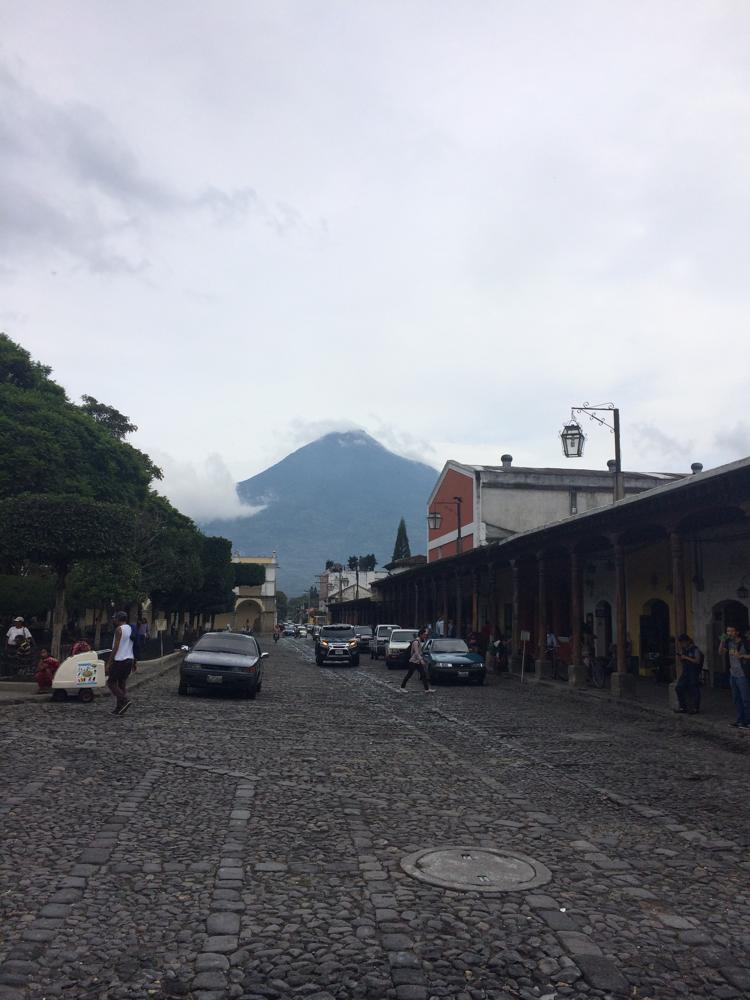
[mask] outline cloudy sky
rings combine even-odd
[[[695,459],[709,467],[750,453],[747,333],[750,299],[750,6],[743,0],[222,0],[65,0],[0,0],[0,328],[49,365],[74,399],[86,392],[125,411],[140,426],[135,441],[168,469],[167,491],[195,515],[232,511],[231,486],[327,430],[361,426],[394,450],[440,467],[447,458],[494,464],[508,450],[519,464],[564,464],[557,435],[573,403],[615,401],[622,414],[625,467],[685,471]],[[601,467],[614,450],[607,431],[592,429],[584,462]]]

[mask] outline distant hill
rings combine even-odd
[[[230,538],[236,550],[245,555],[278,553],[279,587],[292,597],[307,591],[329,558],[344,563],[349,556],[375,553],[379,568],[390,561],[400,518],[405,517],[412,554],[426,551],[426,501],[437,479],[438,471],[425,464],[395,455],[363,431],[329,434],[297,450],[268,469],[237,485],[242,501],[265,508],[254,516],[202,523],[203,530]]]

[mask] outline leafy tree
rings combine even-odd
[[[334,569],[335,564],[333,560],[326,560],[325,565],[325,569],[326,571],[330,571]]]
[[[192,608],[194,595],[203,585],[202,544],[203,537],[192,520],[179,512],[164,497],[152,492],[138,516],[136,526],[136,556],[141,566],[144,591],[151,596],[153,610],[182,611]]]
[[[52,655],[59,658],[62,629],[65,617],[66,591],[69,574],[76,561],[93,558],[109,558],[132,547],[132,514],[122,505],[100,503],[76,496],[27,496],[15,497],[0,501],[0,546],[9,556],[20,555],[50,567],[55,576],[55,604],[53,616]]]
[[[139,429],[126,416],[113,407],[100,402],[90,395],[82,395],[83,405],[79,408],[120,442],[130,433]]]
[[[0,578],[0,617],[5,618],[21,615],[28,620],[33,617],[43,618],[54,605],[54,578],[48,575],[29,575],[25,576],[2,574]]]
[[[232,544],[230,540],[219,536],[203,536],[202,541],[200,559],[201,557],[203,581],[201,587],[193,596],[193,605],[191,611],[214,615],[232,609],[234,605],[235,567],[231,560],[232,554]]]
[[[355,598],[358,598],[359,594],[359,582],[360,560],[358,556],[353,555],[348,558],[347,565],[348,569],[355,572],[355,578],[356,582],[355,589]]]
[[[123,610],[136,603],[140,603],[146,595],[143,590],[141,568],[132,551],[104,559],[100,558],[81,561],[75,564],[69,577],[69,606],[80,613],[90,608],[94,611],[95,645],[99,647],[102,622],[106,621],[111,610]]]
[[[392,561],[396,561],[402,559],[409,558],[411,554],[406,525],[403,516],[399,523],[393,552]]]
[[[261,586],[265,581],[265,568],[262,564],[248,563],[233,563],[234,586],[245,586],[250,587]]]
[[[286,594],[280,590],[276,590],[276,605],[277,619],[281,621],[287,620],[288,616],[288,599]]]
[[[13,341],[5,333],[0,333],[0,384],[12,386],[19,389],[31,389],[40,391],[58,399],[65,399],[65,390],[50,378],[51,368],[32,360],[29,352]]]
[[[374,554],[368,554],[360,557],[359,564],[360,571],[365,572],[370,572],[374,571],[377,564],[377,561]]]

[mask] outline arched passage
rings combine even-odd
[[[670,641],[670,615],[669,606],[662,600],[654,598],[644,603],[640,619],[640,654],[645,666],[652,668],[656,673],[657,680],[663,680],[667,681],[672,678],[668,671],[668,664],[671,658]]]
[[[238,601],[235,608],[234,617],[235,627],[239,629],[250,630],[257,633],[261,631],[261,627],[263,607],[259,601],[252,598],[243,598]]]

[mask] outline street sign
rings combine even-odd
[[[530,641],[531,637],[530,631],[526,630],[521,630],[520,635],[520,639],[522,642],[526,642]]]

